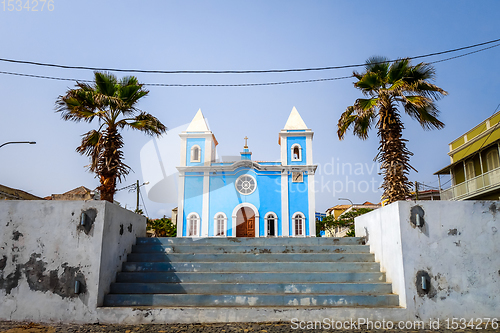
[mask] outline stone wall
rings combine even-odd
[[[145,218],[108,202],[102,201],[0,201],[0,320],[12,320],[54,322],[94,322],[98,320],[97,307],[102,305],[103,299],[127,255],[138,236],[145,236],[146,225]],[[75,294],[75,280],[80,283],[80,292]],[[82,211],[86,213],[84,226],[80,224]]]
[[[426,320],[433,318],[482,318],[486,317],[497,318],[500,312],[500,245],[500,201],[413,201],[411,202],[398,202],[356,218],[356,236],[365,236],[375,257],[381,264],[381,269],[386,272],[388,281],[392,282],[394,292],[400,295],[400,305],[407,309],[406,318]],[[422,226],[417,226],[417,212],[421,218]],[[426,282],[427,289],[422,289],[422,277]]]

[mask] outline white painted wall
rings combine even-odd
[[[500,312],[500,236],[500,201],[418,201],[416,202],[397,202],[359,217],[355,219],[356,236],[366,236],[370,248],[386,273],[388,281],[393,282],[393,291],[400,295],[401,306],[406,307],[406,318],[427,320],[431,318],[478,318],[489,317],[496,318]],[[428,272],[431,286],[428,294],[419,295],[417,288],[417,274],[420,270]],[[410,222],[410,211],[414,206],[420,206],[424,212],[424,226],[420,229]]]
[[[97,307],[102,304],[104,296],[121,267],[137,236],[145,236],[146,225],[145,218],[113,204],[103,201],[0,201],[0,320],[9,320],[55,322],[97,322]],[[93,225],[88,234],[79,227],[81,212],[94,208],[97,214]],[[74,278],[84,282],[83,293],[74,295]]]

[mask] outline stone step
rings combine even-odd
[[[199,246],[195,244],[191,245],[150,245],[141,244],[139,245],[134,245],[132,249],[132,253],[156,253],[160,252],[169,253],[250,253],[258,254],[271,253],[370,253],[369,245],[344,245],[340,246],[334,245],[315,246],[295,245],[287,245],[272,246],[268,245],[252,246],[230,245]]]
[[[379,263],[371,262],[125,262],[122,266],[122,272],[264,272],[268,271],[279,272],[341,272],[380,272],[380,267]]]
[[[391,283],[381,283],[311,283],[307,284],[293,283],[240,283],[236,284],[230,283],[132,283],[112,283],[111,288],[111,294],[287,294],[291,293],[298,294],[302,293],[339,295],[348,294],[364,294],[368,295],[387,294],[392,293]]]
[[[288,253],[270,254],[266,253],[262,254],[206,254],[202,253],[190,254],[177,254],[155,253],[132,253],[127,256],[128,262],[374,262],[374,254],[370,253]]]
[[[368,307],[381,307],[398,306],[398,296],[393,294],[387,295],[339,295],[305,294],[269,295],[218,295],[196,294],[176,294],[172,295],[158,294],[107,294],[104,300],[104,306],[142,306],[185,307],[297,307],[359,307],[363,306]]]
[[[246,283],[250,282],[267,283],[335,283],[358,282],[385,282],[385,274],[378,272],[297,272],[291,273],[263,272],[255,273],[251,272],[233,273],[195,273],[181,272],[177,273],[167,272],[121,272],[117,274],[116,283],[124,282],[155,283]]]
[[[248,238],[223,238],[219,237],[199,238],[191,238],[185,237],[179,238],[165,237],[155,238],[139,237],[137,240],[137,245],[144,244],[182,245],[214,245],[216,246],[234,244],[244,246],[277,246],[281,245],[292,246],[306,245],[310,246],[339,245],[365,245],[365,239],[358,237],[344,237],[340,238],[322,237],[270,237]]]

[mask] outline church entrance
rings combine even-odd
[[[236,224],[236,237],[255,237],[255,213],[251,208],[245,207],[240,208],[237,213]]]

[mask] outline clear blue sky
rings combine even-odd
[[[362,63],[372,55],[381,55],[392,59],[436,52],[500,38],[498,19],[500,1],[245,1],[70,1],[54,0],[54,11],[5,11],[0,3],[0,58],[4,58],[83,66],[172,70],[228,70],[318,67]],[[247,135],[254,160],[275,160],[279,158],[278,134],[294,105],[314,133],[314,162],[320,166],[317,188],[317,210],[322,211],[341,202],[338,197],[346,197],[357,203],[366,201],[379,202],[380,192],[371,190],[364,192],[363,181],[380,183],[381,179],[371,167],[379,145],[375,130],[365,142],[350,135],[340,143],[336,136],[336,124],[341,113],[361,95],[353,86],[353,78],[335,81],[258,87],[151,87],[149,96],[140,103],[140,108],[153,114],[171,129],[188,123],[201,107],[219,142],[219,155],[234,155],[240,152]],[[84,167],[89,160],[75,152],[82,134],[91,129],[93,125],[65,122],[54,111],[54,100],[75,83],[0,74],[0,141],[35,140],[38,145],[9,145],[0,149],[0,184],[25,190],[39,196],[61,193],[82,185],[92,189],[100,184]],[[414,153],[411,163],[419,172],[410,174],[410,179],[437,186],[435,171],[449,164],[448,143],[492,114],[500,101],[500,47],[472,55],[436,64],[437,84],[450,93],[438,103],[446,128],[440,131],[425,131],[414,121],[404,116],[409,149]],[[351,75],[352,69],[302,73],[234,75],[168,75],[138,74],[139,81],[146,83],[177,83],[196,84],[255,83],[324,78]],[[141,148],[151,139],[139,132],[125,131],[125,162],[134,169],[122,186],[143,178],[139,156]],[[92,79],[92,71],[56,69],[0,62],[0,71],[83,79]],[[169,216],[172,205],[156,203],[146,199],[146,208],[152,217]],[[128,207],[135,205],[135,195],[122,190],[115,198]],[[348,168],[329,170],[332,160],[336,163],[350,163],[353,169],[351,174]],[[429,62],[449,57],[440,56],[424,59]]]

